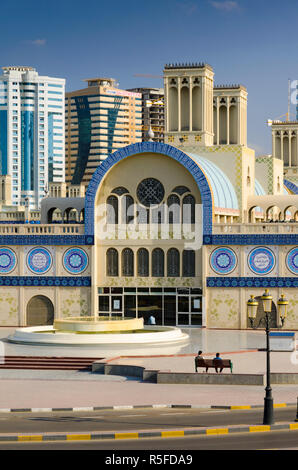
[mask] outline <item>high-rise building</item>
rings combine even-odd
[[[11,197],[13,205],[24,205],[25,201],[32,208],[38,208],[41,200],[44,196],[49,182],[63,181],[65,177],[64,150],[64,106],[65,80],[44,76],[39,76],[37,71],[31,67],[3,67],[3,73],[0,77],[0,175],[11,175],[12,185]]]
[[[65,113],[66,125],[66,146],[65,150],[66,160],[66,182],[76,185],[82,184],[87,185],[97,167],[109,154],[122,147],[142,140],[142,94],[119,89],[114,79],[106,78],[86,79],[87,84],[86,88],[66,93]]]
[[[151,140],[159,142],[164,142],[164,124],[165,126],[164,117],[164,88],[134,88],[127,91],[132,91],[137,92],[142,94],[142,141],[146,141]],[[154,134],[153,138],[148,134],[150,127]]]

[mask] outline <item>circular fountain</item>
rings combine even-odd
[[[182,343],[185,344],[188,340],[188,335],[176,327],[153,325],[144,325],[144,318],[110,317],[107,316],[103,317],[71,317],[55,320],[53,326],[40,326],[17,328],[12,336],[7,337],[10,342],[22,344],[54,346],[94,346],[105,351],[127,350],[130,352],[139,352],[143,349],[154,348],[166,348],[168,353],[170,348],[172,353],[178,352]]]

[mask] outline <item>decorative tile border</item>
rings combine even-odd
[[[191,173],[197,184],[200,193],[203,206],[203,233],[208,234],[212,234],[212,221],[213,205],[211,189],[204,173],[198,165],[187,155],[177,148],[170,145],[159,142],[140,142],[122,148],[108,156],[98,167],[94,173],[88,186],[85,198],[85,234],[94,236],[94,207],[96,194],[99,186],[106,173],[118,162],[130,156],[147,152],[159,153],[171,157],[180,163]]]
[[[59,276],[61,277],[50,276],[44,277],[32,276],[0,276],[0,286],[34,286],[32,287],[38,286],[57,287],[55,286],[64,287],[91,287],[91,277],[67,277]]]
[[[264,278],[256,277],[207,277],[206,281],[207,283],[207,287],[229,287],[236,288],[243,287],[243,288],[247,287],[251,288],[264,287],[277,287],[298,288],[298,277],[268,277]]]
[[[298,234],[270,234],[262,235],[264,234],[248,235],[237,235],[203,235],[203,244],[206,245],[298,245]]]
[[[56,246],[65,245],[94,245],[94,237],[91,235],[28,235],[0,235],[0,245],[53,245],[51,246],[58,245]]]

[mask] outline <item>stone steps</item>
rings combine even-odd
[[[57,370],[92,370],[92,366],[93,362],[101,358],[88,358],[66,357],[52,357],[30,356],[4,356],[2,364],[0,360],[0,369],[14,369]]]

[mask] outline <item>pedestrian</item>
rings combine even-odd
[[[216,357],[212,360],[217,361],[222,361],[222,358],[220,357],[220,353],[216,353]],[[216,366],[215,369],[216,373],[218,373],[218,369]],[[223,368],[222,366],[220,369],[220,373],[222,372]]]
[[[199,349],[198,354],[195,358],[195,372],[197,372],[198,362],[200,359],[204,359],[202,355],[202,351],[200,350]]]
[[[156,325],[156,320],[154,316],[152,315],[151,315],[148,320],[148,324],[151,325]]]

